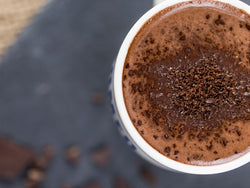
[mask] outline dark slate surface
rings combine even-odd
[[[99,179],[104,188],[112,187],[113,176],[121,175],[135,188],[145,188],[149,187],[138,174],[138,166],[145,163],[158,177],[158,184],[153,187],[166,188],[182,187],[191,188],[218,188],[222,187],[233,188],[237,187],[250,188],[250,164],[228,173],[209,176],[200,176],[172,173],[150,165],[130,150],[119,134],[112,122],[108,101],[106,99],[104,105],[93,105],[90,100],[92,92],[99,92],[107,96],[107,80],[111,64],[118,51],[120,44],[131,26],[143,13],[151,7],[151,0],[53,0],[44,10],[41,14],[36,17],[31,26],[26,29],[17,42],[4,57],[0,64],[0,134],[9,136],[19,142],[24,143],[38,151],[44,144],[51,143],[56,147],[57,156],[48,170],[48,176],[44,185],[45,188],[58,188],[63,180],[75,186],[83,184],[93,179]],[[89,150],[102,143],[110,145],[112,153],[112,162],[108,168],[97,168],[90,162]],[[71,144],[77,144],[82,147],[82,152],[80,165],[74,168],[65,163],[63,155],[66,147]],[[0,188],[21,188],[21,179],[11,182],[0,182]],[[244,1],[250,4],[250,0]]]

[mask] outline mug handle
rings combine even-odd
[[[153,0],[153,6],[154,6],[164,1],[165,0]]]

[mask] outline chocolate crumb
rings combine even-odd
[[[27,188],[37,188],[41,187],[41,185],[46,176],[44,170],[37,168],[29,168],[27,171],[26,177],[24,178],[23,183],[24,187]]]
[[[240,136],[241,136],[241,131],[237,130],[236,131],[237,135]]]
[[[104,99],[105,99],[104,95],[102,93],[94,92],[96,93],[92,93],[91,100],[93,104],[95,104],[100,105],[104,103]]]
[[[210,43],[212,43],[212,39],[211,39],[207,37],[205,37],[205,42]]]
[[[140,174],[143,178],[148,184],[155,185],[157,183],[157,179],[153,172],[147,167],[145,166],[141,166],[140,169]]]
[[[250,31],[250,24],[246,23],[246,25],[245,25],[248,30]]]
[[[169,147],[165,147],[164,152],[169,153],[171,152],[171,148]]]
[[[159,138],[158,137],[157,135],[153,135],[153,137],[155,140]]]
[[[178,155],[179,153],[178,149],[177,151],[176,149],[174,152],[174,155]]]
[[[184,33],[183,32],[179,32],[180,39],[179,37],[179,39],[183,41],[186,40],[186,37]]]
[[[126,63],[125,67],[127,70],[130,66],[129,63]]]
[[[165,139],[168,139],[169,137],[166,133],[164,136]]]
[[[215,24],[218,25],[225,25],[224,19],[223,21],[222,19],[218,17],[219,18],[215,20]]]
[[[75,145],[71,146],[67,149],[67,150],[65,154],[65,158],[71,165],[75,165],[78,164],[80,157],[80,155],[81,151],[79,147]]]
[[[221,138],[220,140],[220,144],[224,147],[226,147],[228,142],[225,138]]]
[[[210,145],[206,145],[207,150],[210,150],[208,151],[212,150],[213,146],[211,143]]]
[[[92,150],[91,154],[91,158],[92,162],[98,166],[102,167],[106,167],[109,163],[110,161],[110,157],[111,153],[110,152],[110,148],[106,145],[101,145],[97,147]]]
[[[134,70],[129,70],[128,72],[128,76],[132,77],[132,76],[136,75],[135,74]]]
[[[180,38],[180,40],[184,41],[185,39],[186,41],[186,36],[184,35],[183,34]]]
[[[27,178],[32,181],[40,183],[44,180],[45,176],[45,173],[41,170],[37,169],[33,168],[35,169],[29,169],[27,173]]]
[[[192,159],[197,160],[201,160],[201,159],[203,156],[203,154],[199,154],[197,153],[192,155]]]
[[[116,177],[114,181],[114,188],[130,188],[130,187],[127,181],[124,179],[120,177]]]
[[[142,125],[142,121],[140,120],[137,121],[138,126],[141,126]]]

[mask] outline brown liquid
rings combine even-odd
[[[199,2],[194,1],[176,5],[166,9],[157,14],[141,28],[131,45],[127,56],[123,74],[123,92],[126,106],[131,119],[134,125],[143,138],[153,147],[161,153],[174,160],[190,164],[205,165],[221,163],[244,154],[250,148],[250,16],[246,13],[227,4],[209,1]]]

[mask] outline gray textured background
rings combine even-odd
[[[79,185],[92,179],[99,179],[104,188],[112,187],[112,180],[115,175],[122,175],[135,188],[145,188],[150,187],[139,177],[137,167],[142,164],[146,164],[158,177],[158,184],[153,187],[166,188],[179,188],[183,187],[190,188],[218,188],[222,187],[231,188],[250,188],[250,164],[228,173],[209,176],[199,176],[173,173],[162,170],[147,163],[130,150],[119,134],[112,122],[108,101],[106,100],[104,105],[98,106],[91,103],[90,99],[93,92],[107,93],[107,80],[111,64],[118,51],[120,44],[131,26],[143,13],[151,7],[151,0],[54,0],[46,6],[42,13],[37,16],[31,25],[25,31],[3,59],[0,64],[0,135],[6,135],[39,151],[42,145],[50,143],[56,147],[57,156],[48,170],[48,176],[44,185],[45,188],[57,188],[63,180],[73,185]],[[95,167],[90,161],[88,154],[90,149],[102,143],[110,144],[112,154],[112,161],[109,168],[104,169]],[[82,147],[81,164],[74,168],[65,163],[63,156],[66,147],[71,144],[77,144]],[[21,187],[21,179],[12,183],[0,182],[0,187],[12,188]],[[244,0],[249,4],[250,0]]]

